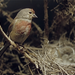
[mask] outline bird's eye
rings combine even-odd
[[[32,12],[29,12],[30,15]]]

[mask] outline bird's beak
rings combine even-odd
[[[33,14],[33,18],[39,18],[34,14]]]

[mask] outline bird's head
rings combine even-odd
[[[37,17],[34,10],[30,8],[27,8],[20,10],[17,15],[16,18],[19,19],[19,18],[23,19],[27,19],[32,20],[33,18],[37,18]]]

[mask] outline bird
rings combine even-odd
[[[11,24],[9,25],[9,27],[8,27],[8,32],[7,33],[8,36],[9,36],[10,39],[16,43],[22,45],[26,39],[27,39],[31,31],[31,23],[32,23],[32,20],[33,18],[37,18],[37,16],[36,16],[35,11],[32,8],[25,8],[20,10],[21,10],[17,13],[16,17],[14,19]],[[0,52],[0,58],[5,51],[4,49],[2,52]],[[9,46],[6,44],[7,47],[6,48]],[[5,48],[4,48],[5,49]]]
[[[27,39],[29,35],[31,30],[31,26],[32,20],[33,18],[37,18],[37,17],[34,10],[30,8],[24,8],[26,9],[22,9],[21,12],[20,10],[13,21],[13,23],[9,26],[8,30],[10,39],[15,42],[20,44],[24,44],[22,43]]]

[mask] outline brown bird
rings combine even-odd
[[[27,38],[29,36],[31,29],[31,23],[33,18],[37,18],[36,14],[35,16],[35,11],[34,10],[29,8],[24,8],[26,9],[23,9],[18,13],[13,22],[14,23],[10,25],[8,29],[9,31],[9,35],[12,41],[13,40],[15,42],[22,44]]]
[[[30,33],[31,29],[31,23],[33,18],[37,18],[36,14],[35,16],[35,11],[33,9],[29,8],[25,8],[25,9],[20,10],[16,16],[11,24],[8,29],[8,34],[11,40],[12,40],[17,43],[22,44],[23,44],[23,43],[28,37]],[[4,52],[3,50],[2,53],[0,51],[0,57]]]

